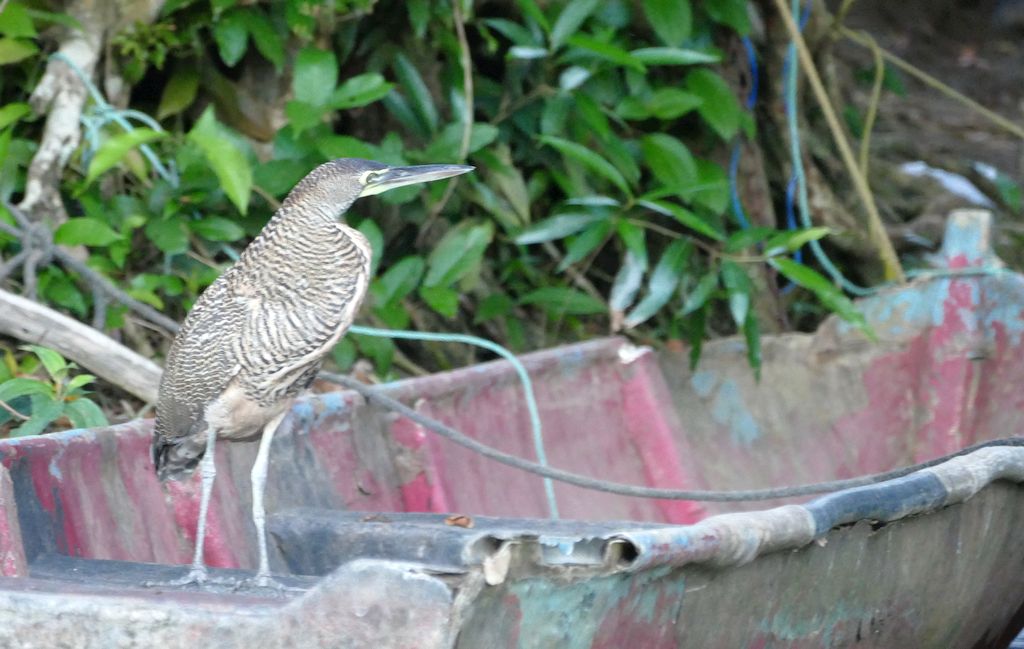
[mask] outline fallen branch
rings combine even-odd
[[[52,348],[103,379],[148,403],[155,402],[162,370],[159,366],[91,327],[26,298],[0,290],[0,333],[28,342]]]

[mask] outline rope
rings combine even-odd
[[[595,478],[536,463],[501,451],[480,442],[443,423],[422,414],[410,407],[384,394],[378,389],[346,376],[322,372],[321,378],[357,392],[367,400],[394,411],[448,440],[490,459],[514,468],[579,487],[596,491],[632,497],[713,502],[734,502],[768,500],[826,493],[874,484],[902,477],[985,447],[996,446],[1024,446],[1024,438],[1009,438],[980,443],[942,457],[890,471],[853,478],[778,488],[721,491],[713,490],[685,490],[629,485]]]
[[[493,352],[508,361],[513,367],[522,385],[532,428],[532,436],[535,453],[540,466],[547,467],[548,463],[543,440],[542,426],[531,380],[527,371],[519,359],[507,349],[491,341],[471,335],[440,333],[427,333],[399,330],[385,330],[354,325],[348,330],[353,333],[370,336],[399,339],[429,341],[463,343],[477,346]],[[545,476],[544,483],[550,518],[559,519],[559,512],[551,478]],[[322,373],[323,378],[334,376]]]

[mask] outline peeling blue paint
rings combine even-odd
[[[1017,275],[1002,274],[998,281],[988,282],[983,287],[982,300],[986,307],[983,314],[983,323],[986,341],[991,344],[995,343],[996,325],[1001,326],[1007,335],[1009,344],[1016,347],[1024,340],[1024,313],[1020,306],[1024,301],[1024,278]]]
[[[726,379],[721,384],[712,406],[712,415],[715,421],[728,427],[731,436],[734,442],[744,445],[749,445],[758,439],[761,435],[760,427],[744,403],[742,392],[732,379]]]
[[[816,646],[831,647],[838,631],[841,635],[843,631],[836,629],[842,624],[847,623],[856,628],[855,622],[862,619],[870,619],[870,612],[863,610],[850,610],[845,601],[829,602],[826,611],[807,616],[803,613],[791,613],[787,611],[781,611],[760,624],[762,631],[776,639],[788,642],[805,641],[813,637],[816,641]]]
[[[744,403],[743,392],[733,380],[728,378],[721,379],[710,370],[698,370],[691,378],[690,382],[695,393],[703,399],[712,399],[711,414],[715,422],[727,428],[733,441],[738,444],[749,445],[761,437],[761,428]]]
[[[691,378],[691,385],[697,395],[702,398],[706,398],[710,396],[717,382],[717,378],[714,373],[708,370],[697,370]]]
[[[686,581],[682,574],[667,567],[662,567],[629,576],[618,575],[594,578],[564,584],[550,579],[535,578],[516,581],[510,584],[510,590],[517,597],[522,617],[522,627],[531,630],[519,636],[518,649],[546,649],[553,646],[562,649],[589,649],[609,612],[617,610],[628,617],[649,624],[651,628],[670,633],[683,608],[686,591]]]

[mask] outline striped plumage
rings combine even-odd
[[[161,479],[180,477],[194,469],[204,451],[206,426],[212,424],[218,429],[218,438],[240,440],[259,436],[262,426],[287,407],[289,401],[312,382],[324,356],[351,324],[369,283],[370,247],[362,233],[338,221],[338,217],[358,196],[363,186],[354,181],[359,170],[387,167],[371,162],[339,160],[321,165],[296,186],[258,237],[245,249],[238,260],[199,297],[170,348],[160,388],[154,442],[154,462]]]
[[[159,391],[153,445],[153,463],[160,479],[183,477],[199,464],[202,484],[192,567],[186,577],[162,585],[201,584],[209,579],[203,558],[207,514],[216,472],[214,448],[218,439],[239,440],[261,437],[252,471],[253,519],[257,532],[259,563],[254,583],[259,586],[275,585],[270,576],[263,501],[272,437],[291,399],[313,382],[324,356],[351,325],[369,284],[371,249],[364,236],[338,220],[357,198],[407,185],[446,178],[468,172],[473,168],[459,165],[429,165],[394,167],[361,159],[338,159],[319,166],[296,186],[258,237],[245,249],[239,259],[199,297],[171,345]]]

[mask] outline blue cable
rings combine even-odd
[[[94,118],[82,114],[81,121],[86,130],[86,137],[92,150],[98,149],[98,132],[106,123],[113,122],[120,125],[127,133],[135,129],[127,119],[129,117],[139,120],[154,130],[164,132],[161,126],[149,116],[138,111],[118,109],[109,104],[85,73],[70,59],[62,53],[58,52],[50,56],[68,66],[76,75],[86,88],[97,108],[98,117]],[[176,187],[179,181],[177,172],[172,163],[169,168],[164,166],[150,147],[144,144],[138,147],[158,174]]]
[[[809,204],[806,177],[803,165],[797,112],[797,79],[799,66],[795,64],[796,58],[796,43],[790,43],[784,65],[786,73],[785,82],[785,105],[790,139],[793,174],[797,182],[797,201],[801,225],[806,228],[812,227]],[[830,260],[817,240],[813,240],[808,244],[814,257],[824,270],[842,289],[855,296],[863,296],[873,294],[875,290],[862,287],[851,282],[842,273]],[[792,0],[792,11],[795,16],[801,11],[800,0]],[[802,25],[806,23],[806,18],[809,14],[810,3],[801,18]]]

